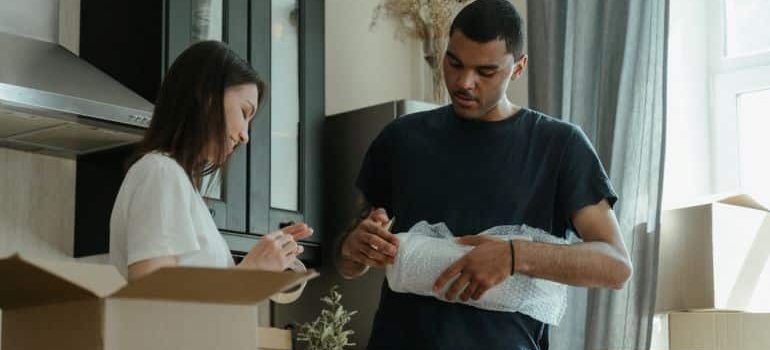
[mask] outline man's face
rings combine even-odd
[[[512,53],[507,52],[505,41],[501,40],[495,40],[485,43],[476,42],[468,38],[460,30],[456,30],[450,37],[443,63],[445,82],[450,95],[455,112],[462,117],[476,119],[489,119],[488,114],[494,114],[497,106],[505,97],[505,93],[510,81],[514,80],[520,76],[526,64],[526,58],[516,61]]]

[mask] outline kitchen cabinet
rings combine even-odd
[[[236,149],[223,176],[209,178],[203,192],[214,220],[236,256],[246,253],[260,236],[290,222],[306,222],[316,229],[315,234],[302,242],[306,251],[301,258],[312,266],[320,264],[321,220],[321,136],[324,117],[324,12],[324,0],[184,0],[106,2],[99,0],[81,0],[80,55],[150,101],[154,101],[164,74],[176,57],[190,44],[200,40],[221,40],[249,61],[270,89],[251,126],[249,145]],[[97,155],[83,161],[83,176],[78,175],[78,205],[83,208],[95,207],[94,203],[102,203],[102,212],[107,211],[104,192],[116,194],[123,177],[101,179],[101,193],[80,182],[97,178],[90,169],[116,168],[128,152],[119,152],[114,156]],[[105,214],[83,209],[77,216],[75,254],[81,256],[107,252],[104,237],[108,230],[108,215],[105,228]],[[97,202],[88,199],[102,197]],[[112,164],[103,165],[108,158]]]
[[[263,59],[256,62],[255,67],[270,82],[271,88],[267,102],[263,107],[259,117],[253,122],[250,146],[250,209],[249,232],[258,233],[275,230],[283,223],[305,221],[316,228],[316,235],[309,237],[310,242],[321,242],[321,137],[324,118],[324,96],[323,1],[309,0],[275,0],[257,2],[259,8],[252,8],[252,33],[259,38],[252,41],[252,54],[270,52]],[[296,11],[288,10],[296,5]]]

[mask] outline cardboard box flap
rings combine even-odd
[[[720,203],[759,210],[767,212],[770,211],[767,207],[752,197],[751,195],[735,191],[713,194],[700,196],[675,203],[668,203],[664,209],[664,211],[670,211],[714,204],[715,203]]]
[[[252,305],[262,301],[274,294],[291,288],[318,275],[314,270],[302,273],[290,272],[273,272],[253,270],[191,267],[169,267],[160,269],[149,275],[132,282],[111,296],[117,298],[155,300],[246,305]]]
[[[113,291],[125,283],[114,267],[75,263],[53,262],[24,257],[15,254],[10,256],[0,259],[0,309],[15,309],[29,306],[49,304],[69,301],[100,298],[102,294]]]
[[[687,309],[676,311],[673,312],[686,313],[718,313],[722,314],[726,313],[728,314],[743,313],[746,313],[744,311],[729,309],[707,308],[701,308],[697,309]]]
[[[43,260],[29,260],[36,265],[62,278],[78,285],[92,292],[99,297],[106,297],[127,284],[126,280],[118,271],[114,266],[106,264],[98,264],[78,262]]]
[[[720,200],[718,202],[726,204],[754,209],[767,212],[770,212],[768,208],[761,204],[749,195],[745,194],[736,195],[727,197]]]

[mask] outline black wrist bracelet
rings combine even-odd
[[[513,240],[509,240],[510,245],[511,259],[511,273],[509,274],[513,275],[515,271],[515,254]]]

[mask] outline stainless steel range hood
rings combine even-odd
[[[0,32],[0,146],[68,157],[73,157],[140,141],[144,129],[148,126],[153,105],[115,80],[59,45]]]

